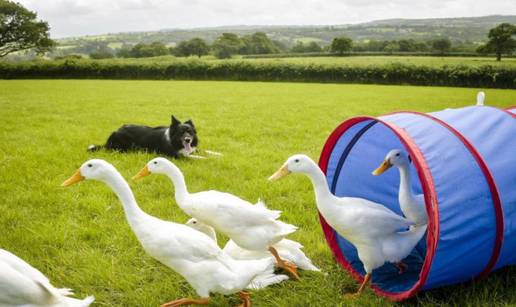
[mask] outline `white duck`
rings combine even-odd
[[[38,306],[67,307],[87,307],[94,301],[94,297],[90,296],[82,300],[68,297],[74,293],[69,289],[59,289],[50,284],[48,278],[35,268],[23,260],[6,250],[0,249],[0,306],[13,306],[34,307]]]
[[[183,276],[195,290],[200,298],[196,299],[183,298],[161,305],[165,307],[172,307],[190,304],[210,304],[210,293],[219,293],[227,295],[239,292],[245,306],[251,306],[249,294],[242,291],[256,276],[265,272],[273,273],[275,263],[269,259],[253,261],[246,261],[234,260],[219,248],[213,240],[206,235],[185,225],[162,220],[147,214],[140,209],[128,184],[116,169],[110,164],[103,160],[93,159],[84,163],[76,173],[61,185],[67,186],[86,179],[92,179],[100,181],[106,184],[115,192],[122,204],[129,224],[145,251],[154,258]]]
[[[263,274],[259,275],[254,278],[252,282],[248,285],[247,289],[257,290],[265,288],[271,285],[276,284],[289,279],[288,276],[284,275],[271,274],[267,272]],[[216,243],[218,242],[215,230],[212,227],[197,221],[195,218],[190,218],[185,224],[190,227],[207,235]],[[222,250],[234,259],[239,260],[256,260],[272,256],[268,253],[264,252],[266,254],[265,257],[245,257],[247,258],[239,257],[240,253],[234,253],[234,250],[239,249],[243,251],[246,251],[237,246],[231,239]],[[250,250],[246,252],[252,253]]]
[[[300,269],[320,272],[320,269],[316,267],[308,257],[302,251],[303,246],[299,243],[285,238],[272,246],[278,251],[281,258],[295,265]],[[223,249],[226,253],[235,259],[245,260],[258,259],[269,257],[272,257],[271,254],[265,251],[253,251],[244,249],[237,245],[233,240],[229,240],[226,244]],[[195,218],[192,218],[185,224],[210,236],[217,243],[216,231],[213,228],[196,220]]]
[[[407,219],[415,223],[416,226],[427,224],[428,219],[423,194],[413,195],[409,165],[409,158],[406,153],[398,149],[394,149],[389,152],[380,166],[371,173],[376,176],[381,174],[391,167],[396,166],[399,170],[400,176],[399,193],[398,197],[400,208]]]
[[[296,231],[297,227],[278,220],[281,212],[270,210],[263,205],[254,205],[234,195],[213,190],[194,193],[188,193],[184,177],[179,168],[167,159],[158,157],[152,160],[132,179],[136,180],[152,173],[165,174],[173,183],[175,190],[175,198],[178,205],[185,213],[203,223],[209,225],[230,238],[242,248],[255,251],[271,251],[277,262],[277,266],[283,269],[294,279],[299,279],[295,266],[282,260],[273,245],[280,241],[288,235]]]
[[[291,173],[303,173],[310,178],[314,188],[317,207],[327,223],[343,237],[355,246],[366,273],[364,280],[357,292],[352,295],[354,297],[359,296],[370,281],[373,270],[381,266],[386,262],[397,263],[409,255],[426,231],[426,225],[405,231],[412,223],[383,206],[365,199],[349,197],[337,197],[330,192],[325,176],[316,163],[305,155],[294,155],[288,159],[280,169],[269,178],[269,180],[276,180]]]

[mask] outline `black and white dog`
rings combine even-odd
[[[191,154],[194,153],[199,142],[194,124],[191,119],[182,123],[172,115],[170,127],[164,126],[152,127],[137,125],[124,125],[110,135],[105,145],[90,145],[87,151],[96,151],[102,148],[124,152],[135,150],[142,150],[162,154],[176,158],[181,156],[190,157],[197,157]]]

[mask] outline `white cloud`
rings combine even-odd
[[[156,30],[170,28],[189,28],[228,25],[295,25],[318,24],[345,24],[392,18],[419,18],[480,16],[494,14],[516,14],[516,5],[510,0],[479,1],[475,0],[393,0],[387,1],[365,0],[274,0],[251,1],[229,0],[60,0],[18,0],[26,7],[37,12],[39,17],[50,23],[52,36],[57,37],[132,31]]]

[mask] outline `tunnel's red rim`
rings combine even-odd
[[[514,106],[510,106],[504,109],[501,109],[504,111],[508,113],[513,117],[516,118],[516,113],[511,112],[510,110],[516,110],[516,105],[512,105]]]
[[[345,121],[336,128],[329,137],[324,146],[319,161],[319,165],[322,171],[326,174],[329,160],[332,152],[339,139],[348,129],[357,124],[364,121],[376,121],[381,123],[393,131],[397,136],[411,156],[420,180],[424,196],[426,209],[428,214],[427,251],[420,274],[418,281],[408,290],[401,292],[392,292],[386,291],[372,284],[373,290],[379,295],[384,296],[394,301],[401,301],[410,298],[419,292],[424,285],[428,277],[433,259],[435,255],[440,232],[439,225],[438,201],[433,178],[427,163],[421,151],[417,145],[407,133],[402,129],[391,123],[385,121],[381,119],[367,116],[362,116],[349,119]],[[333,229],[328,225],[323,216],[319,213],[321,224],[327,241],[338,263],[349,272],[359,283],[363,281],[363,276],[352,267],[340,249]]]

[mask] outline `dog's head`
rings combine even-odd
[[[171,119],[171,123],[169,133],[171,145],[177,148],[180,148],[179,152],[184,155],[188,156],[193,152],[198,144],[198,139],[196,134],[196,130],[192,120],[188,120],[182,123],[176,118],[172,114]]]

